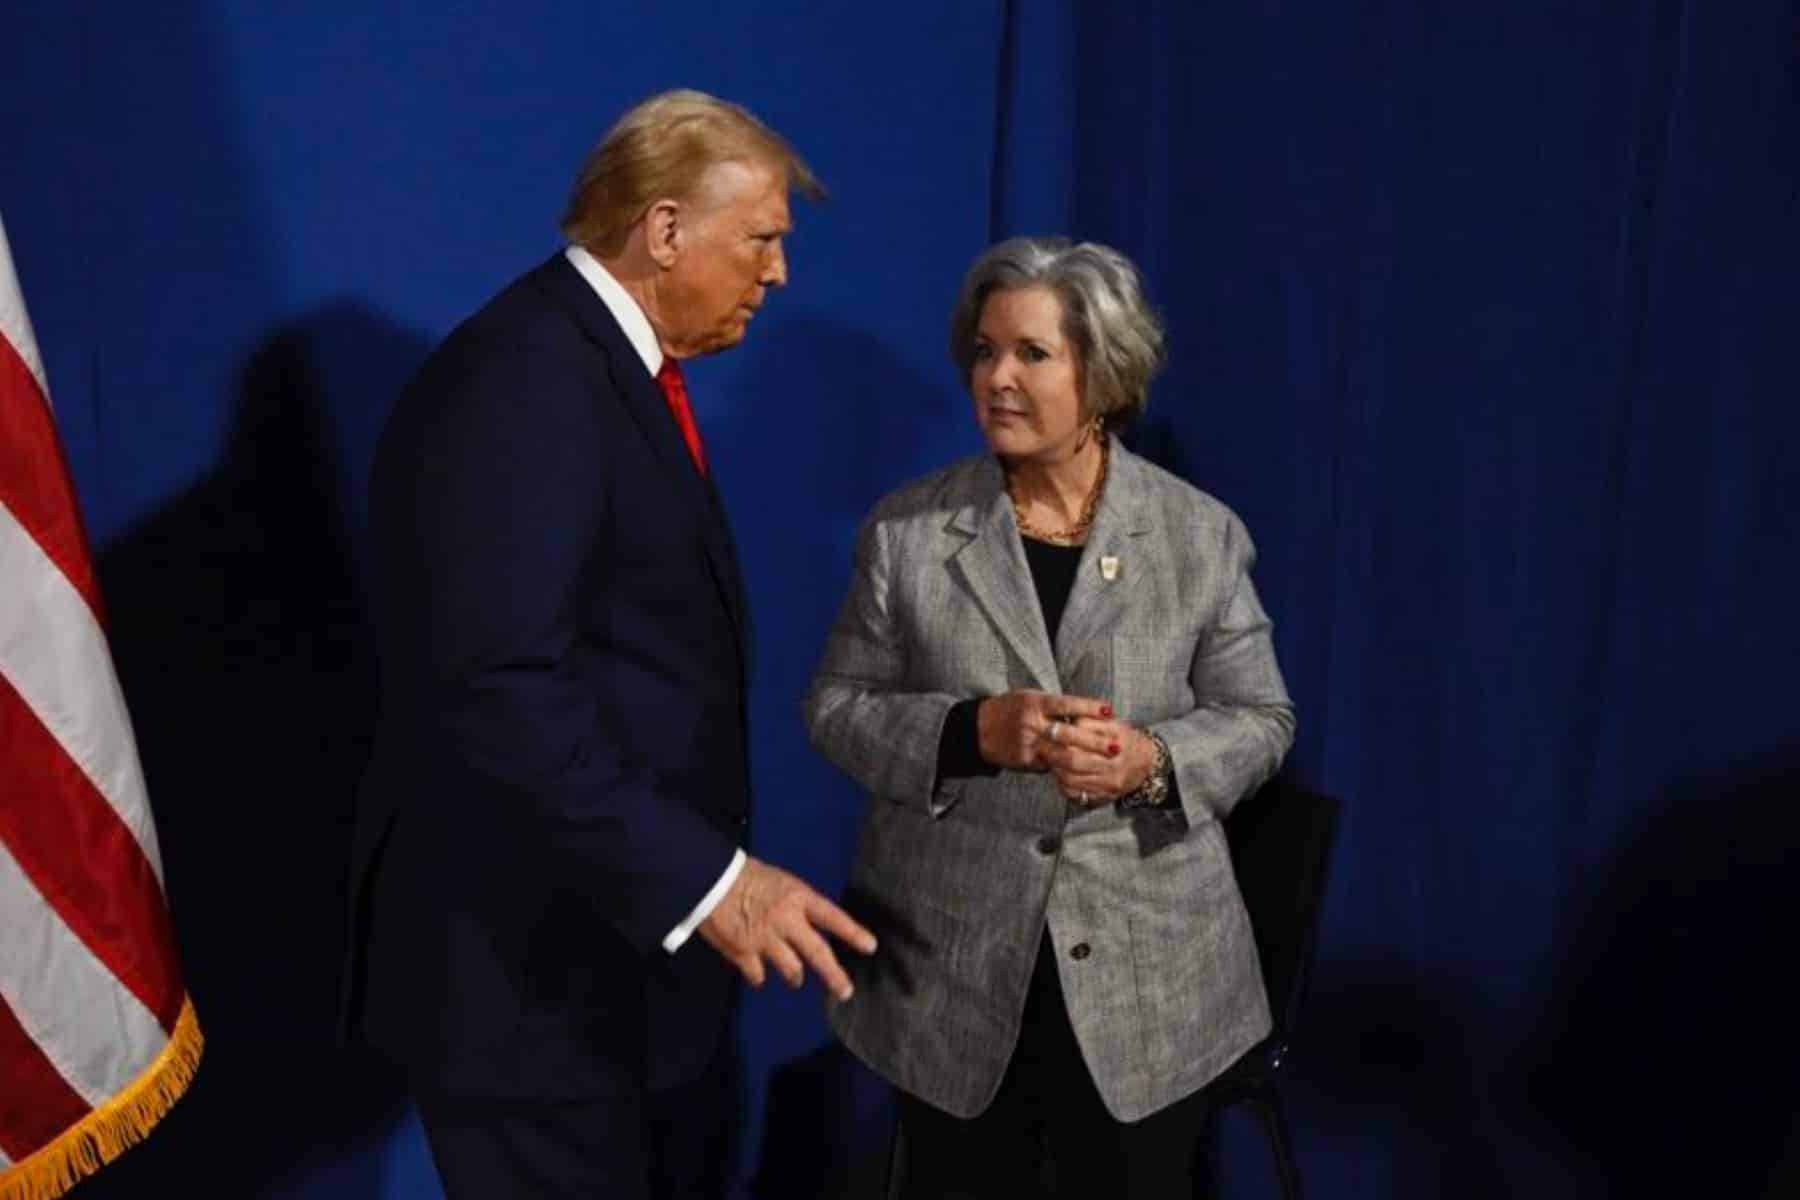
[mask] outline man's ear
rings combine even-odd
[[[644,218],[647,248],[651,257],[660,267],[667,269],[673,266],[681,251],[684,233],[681,206],[674,200],[665,198],[654,202],[647,211]]]

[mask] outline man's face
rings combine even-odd
[[[682,358],[733,346],[743,338],[752,313],[763,302],[767,289],[785,284],[787,272],[782,240],[790,230],[787,178],[782,170],[757,163],[725,162],[711,167],[704,178],[698,203],[683,207],[679,237],[679,253],[661,281],[662,315],[667,328],[659,331],[670,351]]]

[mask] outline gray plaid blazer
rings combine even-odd
[[[1269,623],[1248,577],[1255,553],[1243,525],[1223,504],[1114,444],[1106,485],[1054,647],[1048,638],[999,465],[990,455],[969,457],[884,497],[861,527],[851,587],[803,703],[812,744],[870,793],[845,902],[882,940],[872,959],[850,956],[855,997],[828,1005],[828,1020],[850,1050],[899,1087],[959,1118],[977,1115],[992,1101],[1014,1048],[1038,945],[1047,924],[1074,1032],[1110,1113],[1124,1122],[1143,1118],[1202,1087],[1270,1030],[1269,1012],[1250,928],[1219,819],[1275,771],[1293,739],[1293,710],[1271,647]],[[1110,806],[1086,811],[1066,802],[1049,775],[1015,771],[934,785],[941,726],[955,701],[1026,687],[1096,697],[1165,738],[1178,780],[1183,812],[1123,815]]]

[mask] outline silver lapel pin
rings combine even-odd
[[[1113,581],[1119,576],[1120,562],[1118,556],[1101,556],[1099,561],[1100,571],[1103,579],[1109,582]]]

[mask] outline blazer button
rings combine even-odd
[[[1071,948],[1070,953],[1071,957],[1077,961],[1086,959],[1090,955],[1091,951],[1090,947],[1087,943],[1083,942],[1077,944]]]
[[[1054,835],[1044,835],[1037,840],[1036,848],[1039,853],[1047,856],[1056,854],[1060,848],[1060,838]]]

